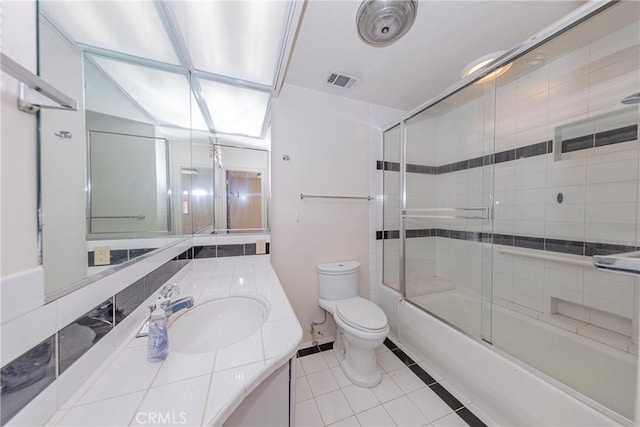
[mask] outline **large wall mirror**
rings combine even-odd
[[[118,53],[109,44],[114,42],[108,35],[127,31],[120,28],[90,28],[85,20],[75,18],[69,7],[92,8],[114,18],[124,12],[119,2],[39,2],[39,74],[81,102],[77,113],[40,110],[40,219],[41,253],[45,274],[46,299],[50,301],[111,272],[145,254],[195,234],[268,233],[269,180],[269,133],[266,126],[270,91],[251,88],[234,93],[236,88],[200,78],[184,70],[167,36],[147,37],[150,44],[137,46],[129,41],[117,44],[133,50]],[[163,28],[152,2],[126,3],[145,10],[151,20]],[[100,20],[103,26],[119,24],[117,19]],[[218,108],[217,99],[235,101]],[[215,129],[227,127],[227,131],[213,131],[212,122],[220,123]],[[219,119],[214,115],[218,110],[227,115]]]

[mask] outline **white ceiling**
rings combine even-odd
[[[472,61],[491,52],[510,49],[581,5],[583,1],[420,1],[416,20],[410,31],[399,41],[387,47],[377,48],[365,45],[356,34],[356,13],[361,2],[357,0],[330,1],[326,0],[308,0],[288,67],[285,82],[354,99],[409,111],[439,94],[460,79],[461,70]],[[323,85],[331,70],[363,78],[351,92]]]

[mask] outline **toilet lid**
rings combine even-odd
[[[376,305],[370,301],[362,298],[351,298],[337,304],[336,312],[340,319],[350,326],[362,330],[378,331],[387,328],[387,319],[385,313]]]

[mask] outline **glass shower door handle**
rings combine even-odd
[[[444,219],[472,219],[489,220],[492,216],[491,207],[462,207],[458,208],[452,207],[450,208],[433,208],[411,209],[402,211],[401,214],[403,218],[421,218]]]

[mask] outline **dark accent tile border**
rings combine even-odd
[[[333,341],[330,342],[321,344],[303,349],[299,349],[297,353],[297,357],[303,357],[308,355],[315,354],[320,352],[329,350],[333,349],[334,343]]]
[[[432,174],[436,175],[469,169],[536,156],[548,154],[553,152],[553,141],[544,141],[526,146],[474,158],[459,161],[444,165],[434,166],[411,164],[406,165],[407,173],[413,173]],[[636,140],[638,136],[638,125],[636,124],[605,131],[566,139],[561,141],[561,152],[565,153],[592,148]],[[396,162],[376,161],[376,169],[387,171],[400,171],[400,163]]]
[[[467,408],[454,396],[440,384],[427,372],[423,368],[417,364],[401,350],[398,347],[395,343],[386,337],[384,344],[415,374],[445,403],[459,416],[468,424],[475,427],[486,427],[486,425]]]
[[[636,140],[638,137],[638,124],[601,132],[595,134],[595,147],[598,147],[608,145]]]
[[[389,338],[385,338],[384,345],[397,357],[417,376],[460,417],[470,426],[475,427],[486,427],[486,425],[438,382],[412,359],[405,353],[392,341]],[[334,343],[331,342],[298,350],[297,355],[299,358],[332,349]]]
[[[414,229],[405,231],[406,238],[433,237],[439,237],[487,243],[555,252],[586,256],[601,255],[608,255],[618,253],[631,252],[638,249],[634,246],[593,242],[586,242],[525,236],[497,234],[457,230],[439,229]],[[399,239],[399,230],[389,230],[385,231],[376,231],[376,240],[391,239]]]
[[[58,371],[60,375],[109,332],[114,328],[113,313],[113,297],[111,297],[65,327],[57,332],[59,354],[58,352]]]
[[[55,335],[52,335],[1,368],[2,388],[0,398],[0,406],[2,407],[0,423],[4,425],[41,392],[56,380],[56,364]]]
[[[235,244],[219,245],[197,246],[193,247],[193,258],[197,259],[222,257],[239,256],[256,255],[256,243],[250,243],[248,244]],[[270,243],[266,242],[266,253],[260,255],[265,255],[270,253]]]
[[[587,149],[594,147],[594,136],[592,133],[591,135],[587,135],[569,139],[565,140],[562,140],[561,147],[561,152],[565,153]]]
[[[487,425],[480,420],[477,416],[470,411],[467,407],[463,407],[456,412],[458,416],[460,416],[469,426],[474,427],[482,427]]]

